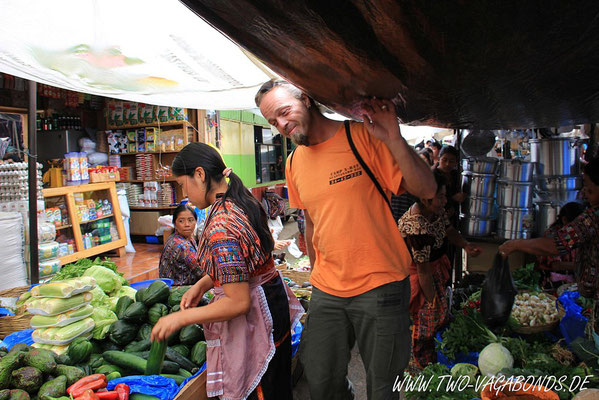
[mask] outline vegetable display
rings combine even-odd
[[[550,324],[557,321],[559,318],[558,312],[555,304],[555,300],[543,293],[536,293],[521,293],[516,296],[511,315],[516,319],[519,324],[525,327],[531,327]]]

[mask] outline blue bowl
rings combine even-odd
[[[160,278],[162,279],[157,279],[141,281],[140,282],[130,283],[130,286],[134,289],[139,290],[145,288],[149,286],[154,282],[158,280],[160,280],[164,282],[168,285],[169,289],[173,284],[173,280],[172,279],[164,278]]]

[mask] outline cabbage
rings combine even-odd
[[[115,297],[109,297],[108,299],[107,297],[106,305],[110,311],[115,312],[116,312],[116,306],[119,298]]]
[[[95,326],[92,332],[93,338],[99,340],[105,339],[108,333],[109,329],[112,324],[118,320],[118,319],[115,313],[104,307],[95,307],[91,318],[95,321]]]
[[[119,290],[114,297],[121,298],[119,297],[127,296],[134,300],[136,295],[137,290],[129,286],[122,286]]]
[[[505,347],[498,343],[493,343],[486,346],[479,355],[478,364],[480,371],[483,376],[491,377],[496,375],[500,371],[505,368],[512,368],[514,360],[510,352]]]
[[[103,306],[108,297],[104,292],[99,286],[94,287],[90,292],[92,293],[93,297],[91,304],[92,306],[97,307]]]
[[[96,265],[89,268],[84,272],[83,276],[90,276],[94,278],[96,282],[106,294],[114,291],[118,291],[122,287],[121,281],[121,277],[111,270],[105,267]]]
[[[466,363],[457,363],[451,369],[451,374],[454,379],[458,379],[462,376],[469,376],[472,382],[478,372],[478,367],[472,364]]]

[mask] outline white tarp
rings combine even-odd
[[[267,68],[213,28],[176,0],[0,0],[2,19],[0,26],[0,72],[71,90],[149,104],[200,109],[242,109],[255,107],[253,98],[260,85],[275,75]]]

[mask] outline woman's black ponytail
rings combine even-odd
[[[222,158],[216,149],[206,144],[196,142],[189,144],[183,148],[176,157],[172,165],[172,171],[175,176],[194,175],[196,168],[200,167],[204,169],[207,179],[206,193],[210,192],[212,181],[218,183],[225,179],[223,172],[226,167]],[[256,232],[260,240],[261,246],[263,250],[266,254],[270,254],[274,248],[274,240],[268,226],[266,213],[261,205],[258,201],[244,185],[240,178],[233,171],[229,175],[229,184],[223,200],[230,199],[246,213],[252,227]]]

